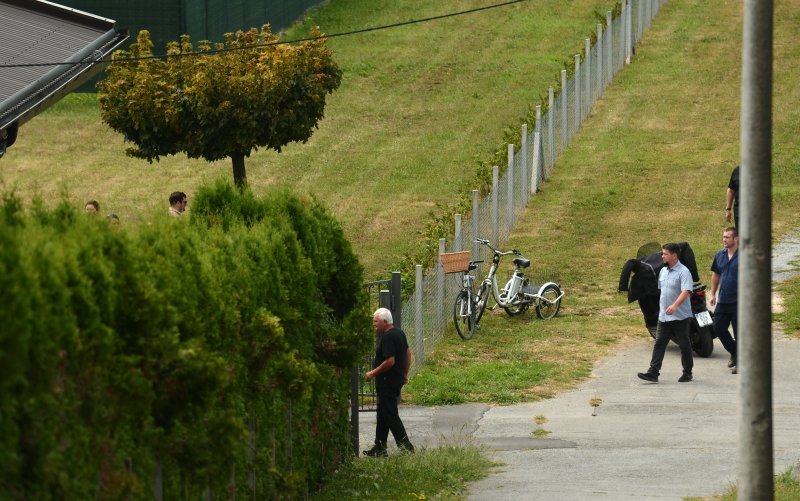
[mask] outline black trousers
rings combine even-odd
[[[398,405],[401,390],[390,387],[381,387],[376,388],[377,398],[377,421],[376,428],[375,443],[383,445],[387,443],[389,431],[391,431],[396,443],[400,446],[400,443],[407,440],[407,434],[403,424],[399,416]]]
[[[666,322],[658,322],[655,345],[654,344],[649,373],[658,376],[661,368],[667,345],[674,334],[681,350],[681,360],[684,374],[692,375],[693,363],[693,356],[689,336],[689,332],[691,317],[683,320],[670,321]]]
[[[730,354],[735,359],[737,355],[736,341],[737,331],[737,303],[718,303],[715,308],[713,322],[713,328],[716,335],[720,340],[724,347]],[[733,328],[733,338],[729,332],[728,328],[731,324]]]

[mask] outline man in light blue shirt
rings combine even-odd
[[[691,303],[688,299],[693,287],[691,272],[680,262],[678,257],[680,249],[676,243],[669,243],[662,246],[662,259],[666,265],[660,270],[658,281],[660,292],[660,306],[656,337],[649,370],[643,373],[638,373],[638,377],[646,381],[657,383],[666,349],[670,339],[674,337],[681,350],[681,358],[683,373],[678,382],[687,382],[692,380],[693,357],[689,336],[690,324],[692,316]]]

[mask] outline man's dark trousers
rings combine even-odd
[[[398,405],[400,394],[400,390],[389,386],[381,386],[376,389],[378,402],[377,403],[376,444],[385,445],[387,443],[389,431],[391,431],[398,445],[408,440],[406,431],[402,422],[399,416]]]
[[[693,358],[689,336],[689,329],[691,318],[665,322],[659,322],[657,329],[655,345],[654,345],[650,367],[648,371],[651,375],[659,376],[667,345],[674,334],[681,350],[681,360],[684,374],[692,375],[693,363]]]
[[[735,338],[737,331],[737,303],[718,303],[714,311],[713,326],[715,334],[720,340],[724,347],[730,354],[733,359],[736,360],[737,352]],[[733,326],[734,337],[732,337],[728,331],[729,324]]]

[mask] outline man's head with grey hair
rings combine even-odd
[[[393,327],[393,319],[391,311],[386,308],[378,308],[373,315],[373,324],[375,328],[378,332],[385,332]]]

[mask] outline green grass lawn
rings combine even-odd
[[[623,262],[636,256],[637,247],[646,242],[689,241],[695,250],[702,281],[710,283],[710,264],[724,229],[725,190],[732,167],[738,162],[742,4],[734,1],[713,2],[695,1],[665,3],[658,18],[639,46],[633,64],[619,74],[554,169],[552,177],[530,203],[506,247],[520,249],[532,260],[533,274],[538,270],[557,271],[566,294],[559,318],[543,323],[530,313],[516,319],[493,314],[470,342],[460,342],[454,333],[410,384],[409,393],[415,402],[425,403],[473,401],[512,402],[538,399],[574,385],[591,370],[593,363],[610,352],[608,345],[635,336],[648,337],[637,304],[627,305],[626,295],[615,293]],[[774,112],[773,219],[776,239],[799,225],[795,214],[800,210],[800,170],[795,163],[800,155],[800,112],[794,104],[800,101],[797,79],[800,74],[800,51],[792,40],[800,28],[796,2],[776,4]],[[798,287],[787,288],[787,320],[796,318]],[[483,379],[486,369],[498,376]]]
[[[451,202],[463,183],[475,177],[476,159],[498,148],[504,126],[521,124],[521,117],[557,80],[562,64],[580,50],[596,24],[595,10],[603,13],[615,3],[610,0],[532,0],[514,5],[428,23],[333,39],[329,42],[344,73],[342,87],[330,97],[325,117],[309,143],[288,145],[281,153],[258,151],[246,160],[249,182],[257,194],[274,185],[287,185],[300,192],[312,192],[334,210],[370,275],[384,277],[401,256],[419,246],[417,234],[436,204]],[[219,176],[233,177],[230,162],[222,161],[211,164],[180,155],[152,164],[125,156],[122,138],[102,124],[92,96],[70,96],[54,108],[21,127],[18,141],[0,163],[0,178],[28,200],[37,193],[49,202],[66,191],[77,206],[89,199],[99,199],[102,212],[117,212],[123,225],[144,221],[155,211],[166,211],[168,193],[180,189],[191,196],[200,184]],[[311,12],[308,20],[287,32],[286,39],[305,37],[312,22],[332,33],[449,13],[493,4],[484,0],[469,0],[447,3],[425,0],[334,0]]]
[[[349,463],[341,470],[333,474],[323,489],[311,496],[311,499],[336,501],[361,499],[410,500],[441,499],[463,499],[466,483],[483,478],[494,463],[486,459],[479,448],[470,444],[452,444],[438,447],[434,449],[420,449],[413,455],[398,454],[385,458],[367,458]]]

